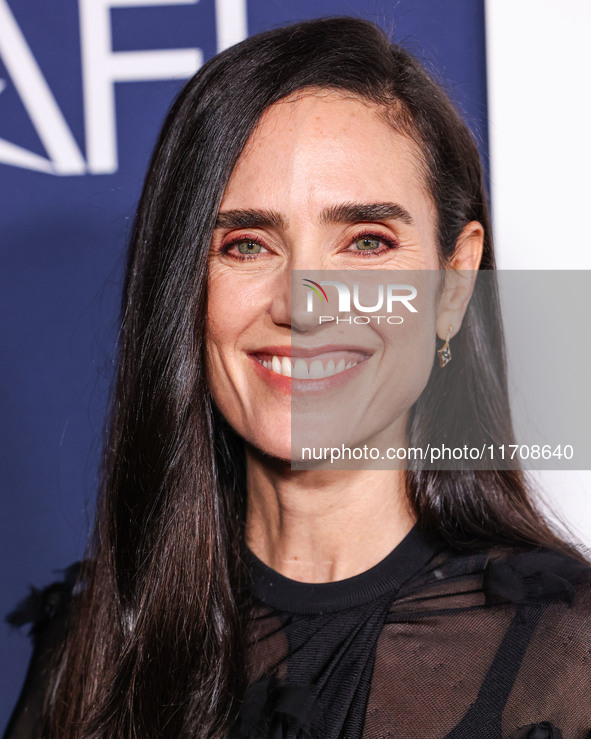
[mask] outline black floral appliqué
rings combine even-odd
[[[560,552],[539,547],[533,550],[516,554],[503,559],[491,559],[487,564],[484,575],[483,587],[488,605],[509,601],[520,604],[544,601],[562,601],[572,605],[575,594],[574,583],[591,572],[588,566]]]
[[[286,683],[273,676],[267,675],[250,685],[246,691],[238,717],[230,734],[231,739],[281,739],[287,735],[296,736],[300,739],[314,739],[311,730],[312,722],[316,725],[318,720],[315,696],[308,689],[296,684]]]

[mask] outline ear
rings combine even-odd
[[[484,237],[484,230],[479,221],[471,221],[463,229],[457,241],[456,247],[445,271],[445,280],[443,289],[440,299],[436,327],[437,336],[442,340],[457,334],[461,326],[466,309],[472,294],[482,256]]]

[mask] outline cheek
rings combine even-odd
[[[206,324],[206,349],[208,382],[215,400],[229,383],[230,368],[236,351],[236,346],[248,326],[249,311],[245,310],[241,302],[240,293],[232,289],[232,281],[222,276],[209,279],[208,288],[208,306]]]
[[[384,348],[384,385],[380,393],[386,406],[388,402],[395,399],[400,408],[408,409],[415,403],[425,386],[430,375],[435,353],[435,316],[433,311],[424,312],[414,320],[408,320],[402,325],[383,336]]]
[[[390,328],[386,325],[382,334],[386,367],[385,375],[393,397],[397,395],[407,408],[413,405],[424,388],[430,376],[436,349],[436,326],[439,272],[428,270],[409,273],[408,282],[417,288],[417,297],[412,301],[416,312],[396,311],[405,319],[402,324]]]
[[[271,291],[262,283],[257,275],[239,275],[229,270],[216,276],[208,283],[208,307],[206,323],[206,369],[208,386],[215,404],[222,415],[238,435],[260,449],[282,458],[289,458],[290,427],[289,418],[289,402],[284,403],[279,414],[277,398],[272,395],[253,369],[253,360],[247,354],[258,348],[272,326],[269,320],[270,300]]]
[[[244,280],[238,280],[229,270],[212,274],[208,282],[208,304],[206,334],[208,343],[220,349],[226,348],[234,343],[248,328],[257,314],[258,308],[256,299],[252,289]]]
[[[250,406],[252,400],[248,380],[248,359],[245,353],[253,348],[266,312],[264,297],[268,291],[261,290],[257,280],[245,275],[237,275],[233,269],[213,270],[208,283],[208,306],[206,324],[206,366],[208,386],[216,403],[225,415],[243,415]]]

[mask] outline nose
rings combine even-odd
[[[273,298],[270,307],[270,314],[274,324],[289,326],[294,332],[308,332],[319,326],[317,311],[310,311],[310,302],[308,297],[310,290],[304,281],[305,271],[286,269],[281,276],[275,282]]]

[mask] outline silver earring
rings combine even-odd
[[[451,349],[449,343],[449,339],[454,328],[450,325],[448,328],[448,333],[443,346],[437,351],[439,358],[440,367],[443,367],[450,362],[452,358]]]

